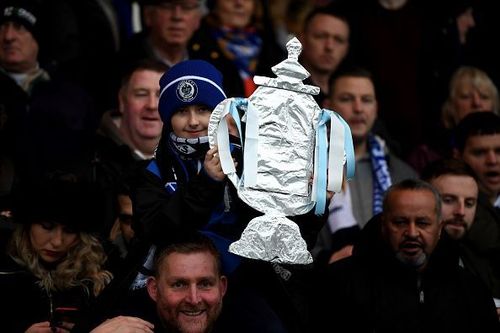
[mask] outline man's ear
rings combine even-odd
[[[223,296],[226,294],[228,281],[226,276],[221,276],[220,280],[220,284],[221,292]]]
[[[379,232],[380,230],[380,236],[381,234],[384,239],[388,238],[387,237],[387,230],[386,221],[386,217],[383,212],[382,214],[381,212],[380,219],[380,227]]]
[[[125,105],[125,101],[126,95],[124,87],[121,87],[118,93],[118,110],[121,115],[125,114],[124,113]]]
[[[148,293],[151,299],[156,302],[158,298],[158,295],[157,282],[155,278],[156,277],[149,277],[146,282],[146,285]]]

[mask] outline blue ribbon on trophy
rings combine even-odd
[[[259,86],[249,98],[229,98],[221,102],[212,113],[209,124],[208,133],[211,147],[218,146],[222,169],[238,191],[238,195],[245,203],[265,214],[250,221],[238,241],[230,245],[229,251],[244,257],[279,263],[296,264],[308,264],[312,262],[312,258],[296,224],[286,217],[305,214],[314,208],[317,215],[325,213],[327,190],[340,193],[345,172],[347,180],[354,176],[354,151],[351,132],[346,122],[334,111],[320,108],[312,97],[320,92],[317,86],[304,85],[302,81],[311,75],[298,61],[302,46],[297,38],[292,38],[287,44],[288,58],[271,68],[276,78],[254,76],[254,82]],[[229,114],[236,122],[243,150],[243,171],[240,178],[237,174],[230,152],[227,120]],[[246,123],[244,137],[242,133],[242,122]]]

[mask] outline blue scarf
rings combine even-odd
[[[371,133],[368,137],[368,142],[372,167],[373,183],[373,214],[375,215],[382,212],[383,197],[385,192],[392,184],[385,153],[381,141],[373,135]]]
[[[255,30],[250,28],[246,29],[233,29],[224,27],[211,31],[221,49],[227,58],[232,60],[238,68],[240,75],[243,79],[247,77],[253,77],[262,44],[262,40]]]

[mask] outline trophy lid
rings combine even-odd
[[[309,85],[305,85],[302,81],[310,76],[310,73],[299,63],[298,58],[302,50],[302,46],[299,40],[295,37],[294,37],[288,41],[286,45],[288,55],[287,59],[272,67],[273,73],[277,75],[277,78],[272,78],[261,76],[255,76],[254,81],[257,85],[277,88],[315,95],[319,94],[320,88],[316,86]]]

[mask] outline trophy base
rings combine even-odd
[[[263,215],[251,220],[243,232],[241,238],[230,245],[229,252],[248,258],[285,264],[309,264],[313,262],[312,256],[307,249],[307,245],[300,233],[299,227],[294,222],[283,216]]]

